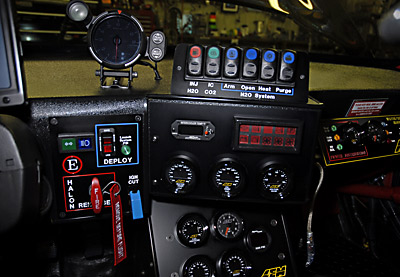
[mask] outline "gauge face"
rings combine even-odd
[[[239,194],[242,190],[245,184],[245,177],[244,170],[242,166],[236,162],[229,160],[225,161],[218,162],[214,168],[211,176],[213,184],[222,197],[226,198],[230,198],[235,196]]]
[[[185,216],[180,219],[177,225],[177,231],[178,237],[180,242],[189,247],[193,248],[202,246],[207,240],[209,233],[209,229],[207,220],[203,216],[196,214],[190,214]]]
[[[215,269],[212,262],[208,257],[200,255],[192,257],[184,264],[183,275],[185,277],[215,277]]]
[[[238,251],[232,251],[225,253],[222,257],[220,263],[221,270],[224,276],[230,277],[249,276],[250,276],[251,266],[250,264],[242,253]]]
[[[118,69],[131,66],[142,54],[145,43],[143,29],[138,21],[132,17],[122,13],[112,12],[101,14],[89,30],[89,48],[91,53],[98,62],[106,67]]]
[[[261,183],[263,195],[267,198],[276,200],[280,199],[284,199],[290,191],[291,187],[290,173],[289,169],[282,165],[274,164],[276,165],[270,165],[263,169],[262,180],[261,179],[262,185]]]
[[[214,229],[216,232],[216,234],[224,239],[230,240],[234,240],[239,238],[242,234],[244,230],[244,225],[243,220],[238,214],[231,212],[227,212],[222,214],[217,217],[214,223]]]
[[[188,192],[194,188],[196,180],[196,176],[193,163],[187,158],[183,157],[178,157],[180,158],[175,158],[170,161],[167,166],[165,172],[167,183],[167,188],[175,194],[184,194]]]

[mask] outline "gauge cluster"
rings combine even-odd
[[[201,200],[280,204],[301,203],[307,200],[313,163],[313,157],[318,117],[320,111],[318,105],[295,105],[288,110],[286,106],[272,105],[240,105],[233,103],[198,101],[182,101],[172,98],[149,99],[150,157],[150,172],[151,184],[150,191],[153,197],[171,200]],[[175,135],[180,126],[185,133],[184,137]],[[212,137],[204,139],[211,131]],[[244,143],[244,136],[248,142]]]
[[[286,232],[286,224],[284,218],[280,212],[270,209],[267,214],[260,209],[247,207],[215,208],[192,205],[176,205],[172,203],[153,201],[152,208],[151,225],[157,258],[157,270],[160,276],[260,276],[270,268],[281,268],[286,276],[294,276],[294,267]]]

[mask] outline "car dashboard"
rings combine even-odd
[[[379,237],[394,222],[362,207],[382,205],[384,211],[398,208],[392,204],[398,202],[396,180],[400,151],[399,72],[358,66],[311,62],[305,52],[265,47],[229,47],[195,44],[179,44],[172,55],[159,63],[160,80],[155,80],[151,69],[140,67],[131,88],[112,87],[104,88],[95,73],[99,65],[93,60],[42,60],[25,62],[25,78],[28,97],[24,105],[2,108],[0,119],[2,168],[0,175],[1,242],[5,250],[0,253],[0,264],[14,267],[16,272],[25,272],[27,266],[37,276],[368,276],[398,272],[391,256],[377,246],[365,246],[366,240],[389,248],[390,235]],[[363,258],[358,262],[345,258],[351,254]],[[313,232],[310,218],[314,215]],[[371,255],[370,251],[379,253],[378,257]]]

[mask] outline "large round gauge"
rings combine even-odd
[[[211,181],[214,187],[219,192],[221,196],[225,198],[229,198],[237,196],[243,189],[245,185],[245,171],[243,167],[238,163],[230,159],[223,159],[215,165],[211,173]]]
[[[186,277],[216,277],[215,268],[212,261],[206,256],[201,255],[197,255],[192,257],[186,261],[183,267],[183,276]]]
[[[261,185],[262,192],[263,196],[269,199],[276,200],[281,200],[285,198],[289,193],[291,189],[291,170],[287,167],[283,165],[279,164],[272,164],[267,166],[262,170]]]
[[[215,233],[217,236],[227,240],[234,240],[240,238],[240,237],[243,233],[244,229],[244,223],[243,218],[236,213],[232,212],[226,212],[221,214],[216,217],[215,218],[213,222],[213,229]]]
[[[207,220],[203,216],[196,214],[188,214],[183,217],[178,221],[177,226],[177,234],[180,242],[185,245],[193,248],[202,246],[207,240],[209,233],[209,228]]]
[[[109,68],[118,69],[126,68],[133,65],[144,53],[147,45],[146,38],[143,28],[140,23],[135,17],[127,15],[119,11],[112,11],[100,14],[91,24],[89,27],[88,37],[89,49],[94,58],[102,65]]]
[[[246,258],[242,252],[233,250],[234,251],[229,251],[223,254],[221,258],[218,263],[218,267],[219,267],[221,271],[223,276],[228,277],[235,277],[250,276],[251,271],[252,267],[250,263]]]
[[[165,171],[165,178],[167,182],[167,187],[172,193],[177,194],[185,194],[191,191],[195,187],[196,181],[196,176],[195,167],[192,161],[187,157],[182,155],[172,159],[167,163]]]

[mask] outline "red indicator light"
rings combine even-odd
[[[287,147],[294,147],[295,145],[295,138],[286,138],[285,145]]]
[[[190,56],[193,58],[197,58],[201,56],[201,51],[200,47],[196,46],[193,46],[190,50]]]
[[[260,136],[251,136],[251,144],[260,144]]]
[[[112,138],[103,138],[103,143],[106,144],[112,144]]]
[[[104,153],[112,153],[112,145],[104,145],[103,150],[104,148]]]
[[[252,133],[260,133],[261,131],[261,126],[252,126]]]
[[[287,128],[287,135],[296,135],[297,128]]]
[[[273,126],[264,126],[264,134],[272,134],[273,132]]]
[[[272,145],[272,137],[262,137],[262,145],[266,145],[268,146]]]
[[[239,144],[248,144],[248,139],[250,138],[246,135],[240,135],[239,140]]]
[[[275,127],[275,134],[284,134],[285,128],[283,127]]]
[[[281,137],[275,137],[274,140],[274,146],[283,146],[283,138]]]
[[[240,125],[240,132],[249,132],[250,130],[250,126],[248,125]]]

